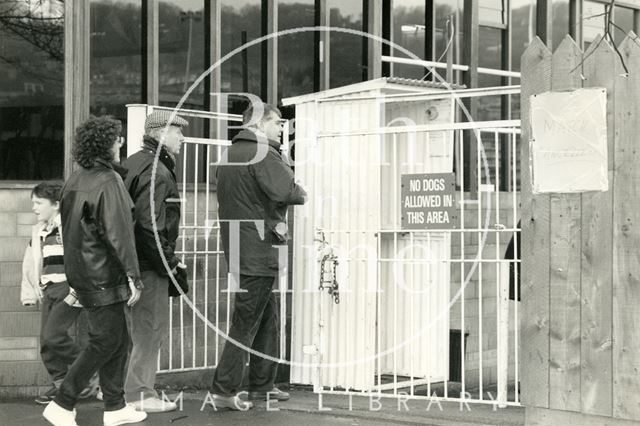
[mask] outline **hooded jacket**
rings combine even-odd
[[[62,190],[60,215],[62,220],[65,271],[69,285],[76,291],[79,302],[86,308],[109,305],[125,301],[129,298],[128,277],[133,280],[137,288],[142,288],[133,233],[133,204],[125,188],[121,177],[109,162],[98,159],[91,168],[81,168],[75,171],[67,181]]]
[[[230,220],[241,220],[239,227],[239,274],[257,276],[278,276],[278,246],[285,245],[288,237],[285,219],[288,205],[304,204],[307,195],[304,189],[295,183],[294,175],[291,168],[283,159],[279,151],[280,146],[279,142],[257,137],[252,130],[243,130],[233,140],[231,146],[226,149],[223,155],[224,162],[217,169],[217,186],[222,243],[228,265],[230,259],[229,246]]]

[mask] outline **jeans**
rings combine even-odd
[[[87,345],[70,368],[55,398],[55,403],[68,410],[72,410],[77,401],[77,397],[87,385],[94,374],[99,371],[101,389],[103,393],[105,411],[114,411],[125,407],[124,392],[123,388],[124,382],[125,364],[127,359],[128,337],[124,310],[125,302],[120,302],[115,304],[98,307],[86,308],[87,312],[89,340]]]
[[[263,354],[278,358],[279,318],[278,300],[272,289],[277,279],[273,277],[264,277],[240,275],[240,288],[248,291],[235,293],[234,309],[229,337],[241,344]],[[227,341],[215,372],[211,389],[213,393],[228,396],[236,394],[246,389],[245,383],[246,375],[248,368],[248,391],[269,391],[273,389],[277,370],[277,363],[249,353],[232,342]]]
[[[69,285],[65,283],[52,283],[47,286],[43,293],[41,316],[40,351],[42,360],[56,387],[60,385],[67,374],[68,368],[75,360],[80,352],[80,346],[69,334],[69,330],[74,324],[83,309],[72,307],[65,303],[64,298],[69,294]]]
[[[169,334],[169,298],[168,294],[169,278],[161,276],[153,271],[143,271],[141,276],[144,286],[140,299],[132,308],[124,308],[132,345],[125,383],[125,397],[128,402],[138,401],[142,399],[159,397],[154,388],[157,368],[157,359],[159,350]]]

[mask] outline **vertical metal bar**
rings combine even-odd
[[[478,164],[476,168],[478,173],[477,180],[479,183],[478,202],[477,217],[477,227],[478,249],[479,251],[478,256],[480,260],[478,264],[478,334],[479,356],[479,390],[480,400],[483,400],[483,347],[482,343],[483,337],[483,276],[484,246],[482,243],[482,238],[483,234],[486,230],[485,224],[482,223],[482,199],[483,193],[482,186],[482,172],[480,158],[479,148],[482,143],[482,130],[477,130],[478,140],[478,155],[476,156]]]
[[[496,273],[498,289],[496,308],[496,317],[498,329],[497,340],[497,378],[498,384],[497,397],[500,408],[506,407],[507,387],[508,363],[508,305],[505,306],[504,292],[505,278],[501,275],[504,270],[500,254],[500,228],[496,225],[495,231],[496,247],[495,251],[496,261]],[[495,218],[496,224],[500,224],[500,172],[501,174],[500,165],[501,161],[498,161],[499,152],[498,147],[499,137],[497,131],[494,138],[495,144],[494,151],[496,159],[495,169],[497,189],[495,199]],[[506,316],[504,311],[506,307]]]
[[[206,169],[205,174],[206,178],[205,187],[205,206],[204,225],[206,226],[204,235],[205,237],[205,248],[204,283],[204,310],[205,320],[203,324],[204,340],[204,351],[203,356],[204,358],[203,367],[208,367],[208,322],[209,318],[208,313],[209,285],[209,248],[210,228],[211,224],[210,219],[210,166],[210,145],[206,145]]]
[[[313,303],[314,317],[318,319],[314,331],[317,332],[316,338],[318,343],[317,364],[315,371],[316,375],[314,385],[314,391],[320,394],[319,398],[322,398],[322,392],[324,389],[324,378],[323,374],[325,370],[322,366],[326,352],[324,340],[323,317],[322,292],[320,289],[317,293],[317,303]],[[312,161],[312,195],[317,200],[318,195],[325,195],[323,194],[318,194],[318,161]],[[312,211],[312,215],[313,233],[317,232],[319,219],[316,211]],[[319,141],[315,133],[312,143],[316,153],[314,153],[319,159]],[[314,277],[319,275],[319,269],[317,259],[313,263]],[[316,116],[320,116],[319,105],[317,99],[314,102],[314,111]],[[313,207],[316,207],[316,203],[313,201]],[[321,162],[325,158],[320,158]]]
[[[515,366],[515,401],[519,402],[519,346],[519,332],[520,330],[518,314],[518,281],[519,263],[515,263],[514,266],[514,312],[515,319],[514,320],[515,325],[514,336]],[[518,228],[517,205],[517,177],[516,134],[514,131],[512,134],[512,176],[513,182],[512,189],[512,208],[513,210],[512,221],[514,229]],[[517,247],[518,241],[517,242],[518,234],[516,230],[513,234],[514,242],[514,249]],[[517,253],[516,249],[513,253]]]
[[[415,312],[414,314],[415,301],[411,294],[415,295],[415,283],[414,279],[415,269],[415,260],[416,262],[414,247],[414,232],[410,232],[410,254],[411,258],[410,269],[410,289],[408,294],[410,303],[410,321],[411,327],[415,327]],[[410,356],[410,393],[412,397],[414,394],[414,356]],[[416,341],[415,329],[414,328],[409,336],[404,335],[404,339],[411,338],[411,353],[416,353],[415,348],[415,339]],[[410,165],[413,169],[413,160]],[[404,300],[408,299],[405,295]],[[406,293],[406,288],[403,289]]]
[[[279,294],[280,324],[279,328],[280,332],[279,337],[279,347],[280,359],[284,360],[286,357],[286,312],[287,304],[288,282],[288,276],[291,265],[288,264],[288,247],[287,245],[286,262],[287,262],[286,267],[283,271],[279,272]],[[288,160],[290,157],[290,152],[289,129],[290,122],[286,121],[283,127],[281,152]],[[289,220],[289,216],[287,211],[284,218],[285,224],[288,229]]]
[[[426,351],[427,355],[427,393],[430,398],[431,395],[431,380],[432,376],[431,365],[431,352],[432,350],[431,345],[433,336],[432,334],[433,326],[430,324],[427,330],[427,342],[429,343],[429,347]],[[429,252],[429,279],[431,276],[431,266],[434,264],[433,253],[431,242],[431,233],[427,231],[427,245]],[[427,318],[434,318],[433,312],[431,309],[431,304],[429,304],[428,309],[428,313]],[[433,281],[430,278],[429,283],[430,286]],[[450,296],[450,290],[449,292],[449,298]]]
[[[286,356],[286,309],[287,305],[286,298],[287,298],[288,286],[287,282],[288,278],[288,268],[283,274],[279,281],[279,292],[280,326],[279,347],[280,359],[285,360]]]
[[[431,395],[431,356],[432,330],[433,326],[430,319],[434,318],[431,308],[431,295],[432,271],[434,264],[432,253],[431,236],[431,232],[426,232],[428,254],[427,273],[428,282],[427,287],[429,290],[429,302],[427,305],[427,317],[430,321],[427,331],[426,339],[427,343],[426,355],[427,361],[427,392],[430,397]],[[430,132],[425,132],[425,143],[427,153],[424,157],[429,158],[429,151],[431,144]],[[420,366],[423,367],[423,359],[422,356]],[[446,141],[446,136],[443,140]]]
[[[186,180],[188,150],[189,144],[184,144],[183,155],[183,162],[182,175],[183,183],[182,206],[184,206],[184,210],[181,215],[183,228],[182,237],[182,257],[181,261],[184,265],[185,261],[186,221],[186,209],[187,205]],[[180,300],[180,368],[184,368],[184,305],[183,298],[179,298]]]
[[[463,317],[464,281],[465,283],[465,249],[464,240],[466,232],[465,230],[464,203],[465,205],[464,187],[460,187],[460,223],[461,229],[459,235],[459,241],[461,253],[460,254],[460,291],[461,315]],[[458,169],[461,174],[461,181],[464,182],[464,176],[465,172],[464,163],[464,148],[463,143],[464,141],[462,129],[458,132],[459,154],[459,165]],[[445,398],[448,398],[448,381],[445,381]],[[460,339],[464,340],[464,331],[461,324]]]
[[[502,292],[503,278],[501,273],[502,269],[502,262],[500,262],[500,229],[497,225],[494,231],[496,238],[496,288],[497,292],[496,297],[496,314],[497,336],[497,360],[498,392],[497,399],[499,401],[506,396],[506,380],[504,380],[505,392],[502,392],[501,379],[506,379],[502,374],[505,367],[508,369],[509,357],[507,352],[506,360],[503,356],[501,348],[508,342],[503,341],[503,331],[501,322],[504,318],[502,316],[502,311],[505,302],[502,298]],[[496,178],[495,215],[496,225],[500,224],[500,172],[501,174],[500,165],[502,159],[498,160],[500,153],[498,146],[500,142],[498,132],[495,132],[494,139],[494,153],[496,160],[495,168]],[[507,336],[509,332],[507,322]],[[508,319],[508,310],[507,312],[507,321]]]
[[[216,219],[215,223],[216,231],[216,269],[215,290],[216,294],[215,298],[216,302],[215,309],[215,325],[216,329],[215,338],[215,358],[214,365],[217,366],[219,358],[219,343],[220,325],[219,321],[220,315],[220,260],[220,224],[218,211],[216,211]],[[219,160],[221,157],[222,146],[217,146],[217,159]]]
[[[394,300],[393,305],[393,340],[394,344],[393,353],[393,371],[394,385],[397,385],[397,290],[398,282],[397,284],[399,266],[397,257],[398,245],[398,235],[397,231],[400,227],[398,206],[394,206],[394,229],[393,254],[394,276],[392,281],[393,285]],[[393,200],[397,200],[398,196],[398,172],[397,134],[393,133],[392,137],[393,151]],[[397,394],[397,386],[394,386],[394,394]]]
[[[199,152],[200,150],[198,145],[194,144],[195,157],[194,178],[194,206],[193,219],[194,223],[193,234],[194,243],[193,252],[193,270],[192,279],[193,289],[192,296],[194,303],[197,303],[197,268],[198,246],[198,180]],[[192,367],[196,367],[196,309],[192,309]]]
[[[169,350],[168,348],[169,354],[168,353],[169,360],[168,369],[171,370],[173,361],[173,302],[171,298],[169,298],[169,331],[168,336]]]
[[[465,387],[464,384],[465,380],[464,357],[464,337],[465,333],[464,318],[464,305],[465,293],[466,289],[463,284],[462,290],[462,294],[460,296],[460,324],[460,362],[461,366],[460,370],[460,374],[462,382],[462,390],[461,394],[463,400],[464,398]],[[464,254],[465,251],[464,240],[462,242],[462,253]],[[473,174],[468,178],[473,181]],[[476,147],[479,147],[478,143],[476,143]],[[470,150],[471,153],[476,151]],[[466,281],[466,279],[463,280]]]
[[[377,233],[377,268],[376,291],[376,314],[377,320],[375,325],[376,329],[376,349],[377,379],[378,393],[380,393],[381,379],[382,372],[381,365],[381,326],[382,322],[381,307],[381,280],[382,262],[380,259],[382,256],[381,246],[382,232]],[[380,137],[381,144],[384,148],[384,136]]]
[[[344,237],[346,237],[346,251],[348,255],[346,259],[346,269],[350,276],[357,274],[357,264],[358,262],[357,257],[353,260],[351,250],[351,233],[348,229],[350,225],[348,223],[343,226],[348,230],[336,234],[336,240],[342,242]],[[345,338],[344,345],[339,345],[339,349],[338,354],[340,362],[344,362],[350,359],[357,359],[358,356],[357,351],[358,345],[357,341],[360,337],[359,335],[353,339],[349,339],[343,332],[342,334]],[[349,373],[354,372],[356,377],[358,376],[356,369],[361,366],[357,365],[356,368],[345,374],[346,387],[347,389],[354,383],[350,380]],[[355,354],[350,353],[352,341],[354,341],[353,345],[356,349]],[[356,302],[354,305],[356,311],[358,307]],[[348,288],[348,292],[352,292],[352,288]],[[355,328],[357,329],[358,324],[354,324]],[[332,220],[333,227],[335,230],[335,225]],[[350,355],[354,355],[354,358],[350,358]],[[353,275],[351,273],[352,269],[354,271]],[[352,285],[349,282],[349,287]],[[334,345],[336,342],[334,339]]]

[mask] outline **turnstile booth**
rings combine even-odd
[[[365,391],[404,387],[403,380],[418,383],[446,381],[449,370],[450,232],[445,230],[407,229],[402,220],[401,194],[404,175],[453,173],[454,133],[448,128],[454,120],[454,99],[449,94],[450,88],[431,82],[391,78],[383,78],[284,100],[284,105],[295,105],[295,176],[311,195],[306,206],[295,209],[294,226],[291,383],[315,384],[316,390],[328,388]]]

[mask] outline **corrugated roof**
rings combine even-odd
[[[398,84],[410,86],[441,89],[450,90],[452,89],[457,90],[465,88],[465,85],[451,84],[426,80],[421,80],[405,78],[397,77],[385,77],[386,82],[392,84]]]

